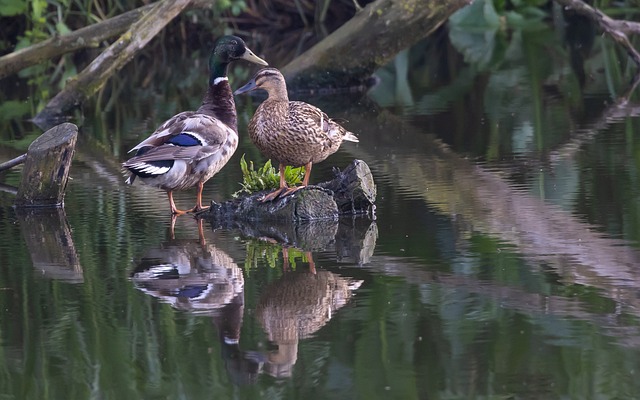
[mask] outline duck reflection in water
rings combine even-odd
[[[353,295],[353,291],[359,288],[362,282],[321,269],[317,271],[310,252],[304,252],[309,264],[309,269],[304,271],[299,270],[291,271],[289,267],[289,249],[283,246],[283,268],[285,272],[281,278],[270,283],[265,289],[257,306],[256,314],[270,341],[278,348],[268,352],[264,367],[267,374],[279,378],[290,377],[297,358],[299,340],[309,337],[330,321],[337,310],[343,307]]]
[[[261,353],[249,351],[240,351],[239,342],[244,310],[244,281],[243,272],[229,255],[211,244],[207,244],[203,235],[202,220],[198,220],[199,239],[170,239],[156,248],[149,249],[140,261],[131,275],[131,279],[137,289],[164,302],[179,310],[199,315],[211,317],[218,332],[221,345],[221,355],[230,378],[235,384],[255,383],[265,358]]]

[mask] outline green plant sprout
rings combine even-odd
[[[241,193],[245,192],[249,194],[265,190],[271,190],[279,188],[279,172],[271,165],[271,161],[267,160],[263,166],[255,170],[253,161],[246,162],[244,153],[240,161],[243,177],[242,188],[233,194],[233,197],[238,197]],[[305,172],[303,167],[295,167],[287,166],[285,169],[285,180],[288,186],[294,186],[302,182]]]

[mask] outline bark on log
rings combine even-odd
[[[363,84],[376,69],[387,64],[400,51],[410,46],[433,32],[445,22],[452,13],[471,2],[470,0],[409,0],[405,1],[389,0],[377,0],[367,6],[346,23],[319,43],[292,61],[281,70],[293,87],[303,89],[311,83],[316,87],[349,87]]]
[[[52,279],[60,280],[71,283],[83,283],[83,272],[73,242],[71,233],[64,210],[60,208],[34,209],[17,208],[16,213],[21,229],[22,234],[28,249],[35,270],[40,274]]]
[[[341,214],[357,214],[362,213],[358,210],[367,210],[374,205],[376,196],[376,188],[371,171],[368,166],[364,161],[355,159],[343,172],[335,168],[336,176],[330,181],[318,184],[321,187],[333,191],[333,197]]]
[[[230,200],[221,204],[213,203],[210,208],[199,215],[205,218],[211,219],[218,223],[229,224],[239,220],[255,222],[260,221],[283,222],[323,220],[337,220],[340,214],[369,214],[374,212],[373,208],[376,194],[376,190],[372,175],[367,164],[360,160],[355,160],[342,172],[337,171],[334,179],[316,186],[309,186],[299,190],[291,195],[277,198],[273,201],[263,203],[259,201],[265,193],[257,193],[241,199]]]
[[[113,74],[120,69],[159,32],[189,4],[190,0],[164,0],[157,3],[155,7],[146,14],[88,66],[74,78],[68,81],[64,89],[56,95],[38,115],[34,118],[34,122],[43,129],[47,128],[58,122],[60,117],[89,98],[99,90]]]
[[[15,203],[17,207],[42,206],[62,206],[69,172],[77,138],[78,127],[70,123],[65,123],[47,131],[32,142],[28,149],[24,168]]]

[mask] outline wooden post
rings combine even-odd
[[[78,127],[70,123],[63,123],[47,131],[31,143],[28,149],[25,164],[15,202],[16,207],[62,207],[70,167],[77,139]]]

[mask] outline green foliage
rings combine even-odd
[[[279,173],[271,164],[270,159],[261,167],[255,171],[253,161],[247,163],[243,154],[240,163],[241,169],[243,176],[242,189],[233,194],[234,198],[244,192],[249,194],[265,190],[272,190],[279,188]],[[294,168],[288,165],[285,169],[285,180],[288,186],[294,186],[302,182],[304,175],[304,167],[300,167]]]
[[[247,9],[247,3],[243,0],[222,0],[214,3],[216,8],[219,12],[230,11],[233,16],[237,16]]]
[[[26,114],[30,109],[29,103],[15,100],[5,101],[7,102],[0,103],[0,115],[2,120],[7,120],[15,118],[20,117]]]
[[[280,259],[280,254],[284,246],[276,243],[272,243],[262,240],[249,240],[247,243],[247,254],[244,267],[246,275],[249,275],[249,271],[258,267],[262,261],[270,268],[274,269],[282,266],[286,263],[294,271],[297,266],[297,259],[301,259],[302,262],[309,262],[305,253],[298,249],[291,247],[287,247],[287,260]]]
[[[504,2],[494,2],[490,0],[478,0],[454,13],[449,19],[450,39],[455,48],[464,56],[466,62],[476,65],[482,70],[492,68],[504,58],[502,53],[507,52],[509,40],[513,31],[533,31],[545,29],[547,25],[542,21],[548,14],[538,8],[540,2],[535,0],[527,1],[512,1],[509,10]]]
[[[8,17],[20,15],[26,13],[27,9],[27,2],[20,0],[0,0],[0,16]]]

